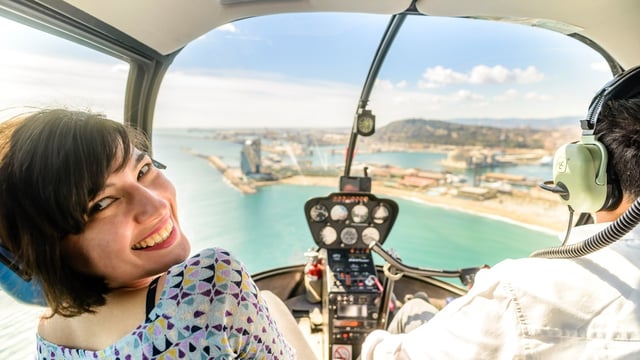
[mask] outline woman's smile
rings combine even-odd
[[[139,250],[146,249],[150,250],[153,248],[154,250],[166,248],[174,243],[176,236],[171,236],[174,229],[174,225],[171,219],[169,219],[166,224],[159,230],[150,236],[135,244],[132,247],[133,250]],[[171,239],[171,242],[166,240]]]

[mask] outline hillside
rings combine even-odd
[[[376,130],[375,139],[389,142],[416,143],[427,143],[439,145],[472,146],[518,148],[526,149],[537,148],[553,149],[563,143],[574,140],[579,132],[577,126],[569,127],[558,127],[551,129],[546,129],[523,127],[503,127],[468,125],[437,120],[409,119],[393,122]]]
[[[502,128],[529,128],[547,130],[552,130],[561,127],[573,127],[578,126],[580,117],[578,116],[565,117],[545,118],[544,119],[538,118],[534,119],[526,118],[472,118],[450,119],[444,121],[448,122],[466,125],[487,126]]]

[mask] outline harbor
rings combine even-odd
[[[469,181],[464,176],[447,172],[430,171],[386,165],[375,164],[370,167],[368,174],[373,180],[373,192],[380,195],[398,197],[472,213],[490,216],[527,225],[540,230],[551,231],[562,231],[566,226],[568,214],[566,207],[560,202],[558,198],[539,189],[539,179],[521,175],[487,171]],[[289,163],[262,161],[262,156],[257,156],[261,149],[256,147],[254,143],[247,143],[240,150],[240,166],[232,166],[223,160],[222,156],[204,154],[188,149],[187,153],[204,159],[221,173],[225,182],[239,192],[246,195],[256,194],[260,187],[282,184],[304,186],[328,186],[338,188],[339,166],[313,166],[310,161],[302,161],[295,166]],[[269,153],[264,153],[267,159]],[[254,151],[253,155],[247,153]]]

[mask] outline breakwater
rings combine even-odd
[[[191,150],[187,150],[190,154],[207,159],[209,163],[215,167],[223,176],[232,187],[244,194],[252,194],[256,193],[255,187],[248,182],[239,168],[235,168],[229,167],[219,156],[211,156],[195,152]]]

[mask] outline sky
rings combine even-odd
[[[156,109],[155,122],[158,127],[350,126],[373,54],[388,20],[386,16],[346,14],[282,15],[249,19],[226,25],[202,36],[180,52],[163,81]],[[592,50],[568,37],[543,29],[475,20],[409,16],[381,70],[369,103],[381,126],[392,121],[409,118],[423,118],[445,120],[465,118],[522,118],[583,117],[594,92],[611,77],[605,61]],[[0,19],[0,84],[0,116],[31,106],[40,107],[63,106],[101,111],[116,119],[121,116],[127,65],[107,56]]]

